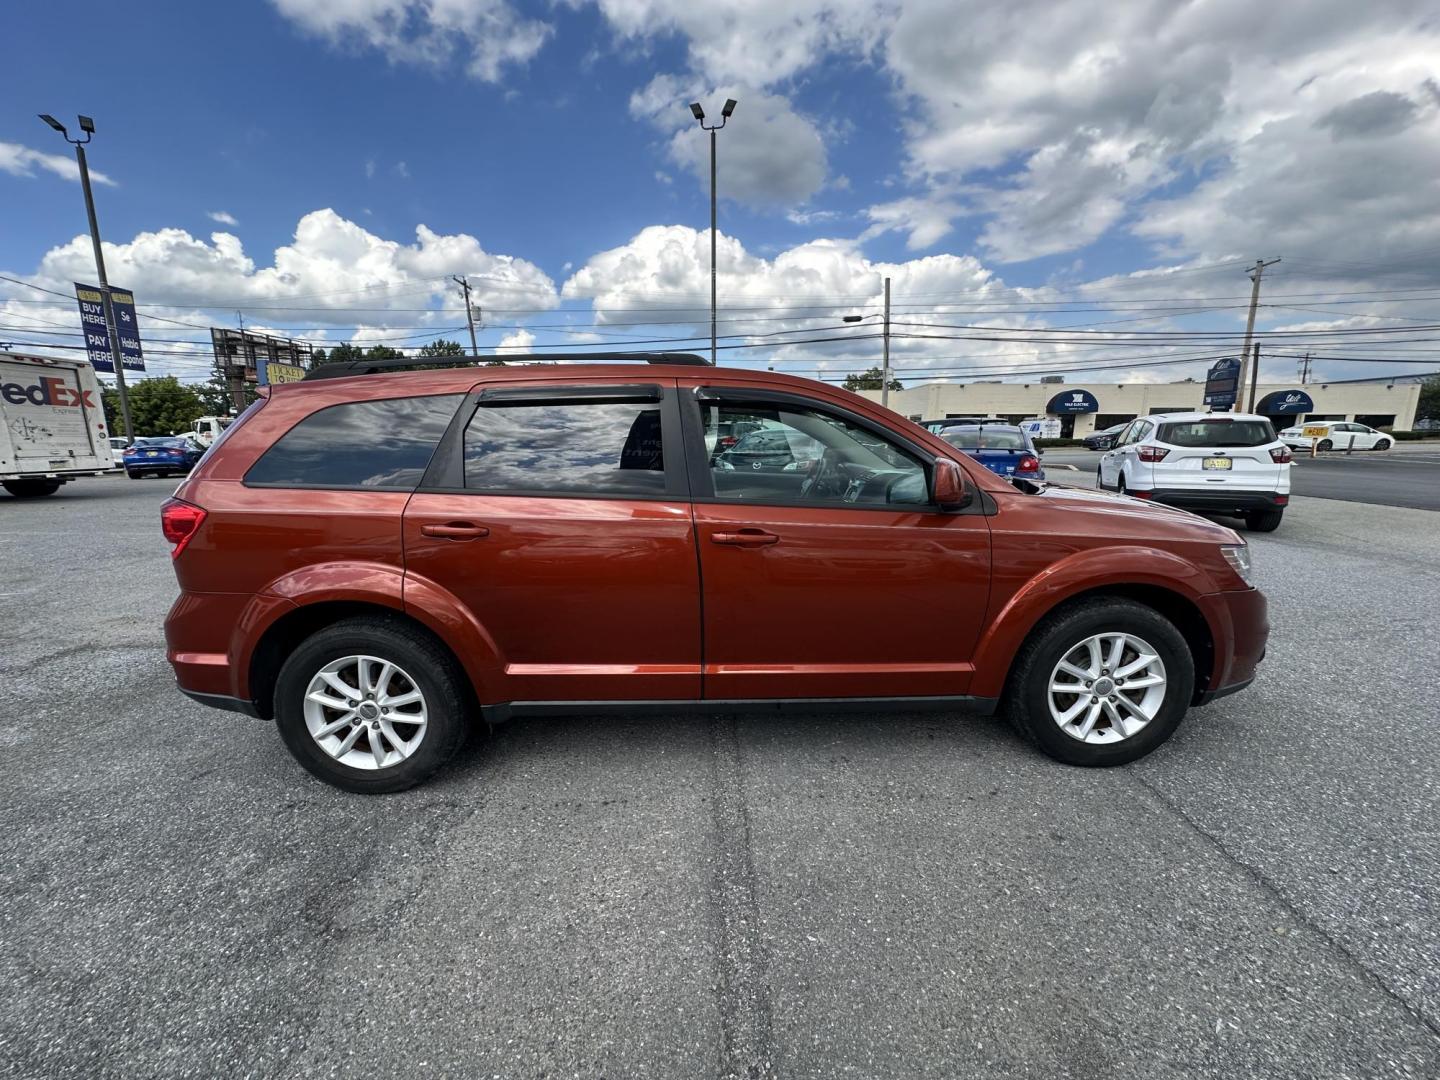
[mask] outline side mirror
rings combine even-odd
[[[953,513],[962,510],[968,506],[973,499],[973,492],[965,480],[963,472],[955,462],[948,458],[940,457],[935,460],[931,492],[932,500],[941,512]]]

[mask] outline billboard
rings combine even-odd
[[[1233,358],[1226,358],[1218,361],[1209,369],[1205,386],[1203,402],[1206,406],[1223,409],[1229,409],[1235,405],[1238,395],[1238,383],[1241,370],[1240,360]]]

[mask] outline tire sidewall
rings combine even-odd
[[[463,698],[454,673],[410,637],[380,623],[361,625],[352,623],[334,626],[309,637],[288,657],[277,678],[274,701],[275,720],[281,736],[293,756],[310,774],[352,792],[377,793],[405,790],[429,777],[452,756],[465,732]],[[420,746],[407,760],[382,770],[361,770],[343,764],[330,757],[311,737],[304,718],[304,696],[314,675],[328,662],[350,655],[370,655],[394,662],[411,677],[423,694],[427,711],[426,732]]]
[[[1028,662],[1023,684],[1011,688],[1018,698],[1019,713],[1030,737],[1047,755],[1069,764],[1101,767],[1128,763],[1144,756],[1168,740],[1189,709],[1194,685],[1194,663],[1189,647],[1178,629],[1155,610],[1125,600],[1087,605],[1061,617],[1041,631],[1042,636]],[[1168,686],[1165,700],[1155,718],[1137,735],[1116,744],[1087,744],[1062,732],[1049,712],[1048,687],[1051,673],[1061,657],[1094,633],[1127,632],[1143,639],[1155,648],[1164,663]]]

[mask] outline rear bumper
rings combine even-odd
[[[1196,489],[1162,489],[1150,493],[1151,501],[1188,509],[1208,510],[1217,513],[1232,511],[1244,511],[1280,509],[1288,505],[1290,494],[1267,490],[1222,489],[1218,488]]]
[[[1247,688],[1255,677],[1258,666],[1266,654],[1269,632],[1268,603],[1263,593],[1253,589],[1224,592],[1200,597],[1198,602],[1210,626],[1214,640],[1214,656],[1209,679],[1196,693],[1193,704],[1202,705]]]
[[[179,471],[188,472],[192,468],[192,464],[182,461],[169,461],[161,459],[147,460],[130,463],[123,466],[127,472],[136,473],[159,471],[174,472]]]

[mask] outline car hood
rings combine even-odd
[[[1163,532],[1169,535],[1183,534],[1192,539],[1202,539],[1227,544],[1240,544],[1245,542],[1234,530],[1187,511],[1120,494],[1089,489],[1048,484],[1037,494],[1020,496],[1027,499],[1042,500],[1056,508],[1095,514],[1112,520],[1113,535],[1131,537]]]

